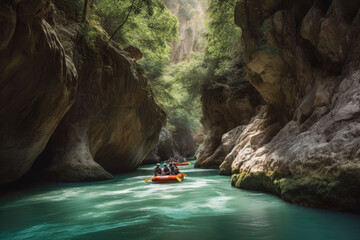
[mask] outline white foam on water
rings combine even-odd
[[[21,230],[17,229],[7,234],[0,234],[1,239],[25,240],[23,239],[69,239],[73,237],[101,231],[134,225],[143,224],[150,221],[148,216],[143,216],[137,218],[121,220],[117,221],[97,222],[90,224],[42,224],[29,227]]]
[[[123,200],[108,201],[104,203],[98,204],[93,207],[98,208],[103,208],[112,207],[118,205],[130,204],[132,203],[145,201],[147,199],[138,200],[129,199],[131,200],[125,200],[121,199]]]
[[[99,194],[102,196],[107,196],[120,195],[127,194],[133,192],[131,188],[129,189],[117,190],[102,192]]]
[[[19,200],[18,200],[11,204],[7,204],[6,206],[1,206],[4,207],[15,207],[32,204],[35,204],[51,202],[58,202],[67,200],[83,195],[83,194],[88,191],[84,189],[83,190],[76,188],[78,189],[69,188],[71,189],[66,189],[51,191],[46,193],[40,194],[34,195],[36,196],[26,198]]]
[[[117,213],[121,212],[123,210],[114,210],[110,211],[105,211],[91,212],[78,216],[78,218],[95,218],[104,217]]]

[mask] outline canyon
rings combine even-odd
[[[206,139],[201,143],[202,130],[197,132],[179,128],[171,132],[166,127],[167,114],[156,101],[147,76],[137,70],[137,62],[144,55],[134,47],[125,51],[116,43],[108,41],[108,36],[100,26],[94,27],[92,36],[79,21],[79,15],[67,1],[57,0],[5,0],[0,5],[0,184],[5,185],[18,180],[32,172],[53,181],[88,181],[112,179],[114,174],[136,170],[142,163],[152,163],[167,159],[171,155],[197,156],[195,167],[219,169],[219,174],[231,176],[231,184],[238,188],[274,193],[289,202],[305,206],[342,210],[359,210],[360,196],[360,30],[360,1],[318,0],[296,1],[274,0],[241,0],[236,3],[233,22],[242,30],[242,39],[237,40],[243,44],[241,78],[231,84],[219,78],[218,84],[207,88],[201,95],[202,126]],[[204,50],[198,42],[204,32],[205,9],[199,0],[181,5],[169,0],[163,2],[179,20],[179,41],[173,44],[170,58],[171,65],[190,60],[191,53]]]

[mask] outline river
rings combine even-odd
[[[194,169],[193,165],[180,167],[189,176],[179,183],[163,184],[144,183],[144,179],[151,175],[153,165],[143,165],[135,172],[116,176],[113,180],[108,181],[84,183],[62,183],[43,186],[5,198],[0,200],[0,239],[103,239],[178,239],[182,240],[199,239],[242,239],[247,240],[258,239],[281,240],[314,239],[319,240],[323,239],[360,240],[360,216],[351,214],[327,211],[296,206],[285,202],[276,196],[264,193],[242,190],[231,187],[230,182],[230,177],[217,175],[217,170]]]

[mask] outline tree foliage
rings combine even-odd
[[[154,94],[158,101],[165,109],[168,114],[168,128],[174,130],[178,128],[198,128],[200,115],[200,95],[209,88],[215,87],[219,84],[232,84],[242,80],[243,72],[241,30],[234,24],[233,15],[236,0],[215,0],[203,1],[208,7],[208,19],[206,27],[206,34],[196,41],[203,43],[203,51],[193,53],[188,61],[173,65],[169,65],[169,58],[171,50],[171,42],[177,40],[178,28],[178,21],[165,6],[172,7],[178,5],[179,16],[192,21],[191,12],[196,11],[196,2],[191,0],[89,0],[87,14],[88,20],[93,26],[100,25],[122,48],[130,44],[139,48],[145,57],[137,62],[137,68],[149,78]],[[90,31],[86,35],[90,40],[94,33]],[[85,0],[77,0],[86,4]],[[83,8],[83,16],[87,8]],[[189,27],[188,32],[193,31]]]
[[[201,40],[204,50],[200,52],[195,52],[191,54],[189,61],[181,62],[175,65],[169,66],[163,73],[163,77],[160,77],[158,81],[159,85],[154,87],[156,94],[168,113],[168,125],[169,129],[178,127],[197,128],[201,125],[199,123],[200,115],[200,97],[207,89],[216,87],[220,85],[235,85],[240,81],[244,81],[244,65],[242,55],[243,51],[241,39],[241,29],[235,25],[233,17],[236,0],[210,0],[208,3],[206,33]]]
[[[130,44],[137,46],[144,54],[144,59],[138,63],[143,64],[145,69],[152,72],[150,75],[155,76],[153,67],[161,66],[157,68],[161,75],[162,70],[168,62],[168,55],[171,48],[169,43],[177,38],[177,30],[178,24],[176,19],[165,7],[159,0],[96,0],[96,12],[101,24],[108,33],[113,33],[118,29],[116,33],[113,37],[114,40],[124,47]]]
[[[208,19],[206,29],[206,33],[204,37],[205,45],[204,51],[190,59],[189,66],[196,66],[195,68],[187,67],[188,71],[184,72],[184,76],[179,76],[177,77],[183,79],[184,85],[193,99],[197,97],[210,88],[223,84],[231,85],[243,80],[244,74],[243,51],[241,39],[241,29],[234,24],[234,8],[237,0],[209,0],[208,3],[208,11],[207,9]]]
[[[164,75],[161,79],[161,82],[167,84],[166,88],[162,88],[164,92],[161,94],[157,94],[159,101],[161,102],[168,113],[168,128],[171,130],[178,128],[196,129],[200,127],[200,110],[199,95],[193,94],[193,92],[199,92],[198,89],[190,91],[188,90],[191,88],[190,83],[195,83],[204,79],[205,73],[205,68],[202,66],[203,62],[203,54],[199,52],[193,52],[191,58],[193,60],[178,63],[178,64],[169,66],[166,70]],[[194,84],[191,86],[196,88],[202,85],[199,84]],[[159,89],[157,86],[155,89]]]

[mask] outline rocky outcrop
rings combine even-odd
[[[232,185],[241,188],[273,192],[288,201],[306,206],[342,209],[359,209],[360,197],[359,179],[360,173],[360,60],[360,1],[329,1],[300,1],[262,0],[254,1],[242,0],[237,4],[235,12],[235,22],[242,28],[245,45],[245,60],[249,69],[246,77],[262,96],[266,104],[258,114],[242,131],[236,140],[235,146],[220,167],[222,172],[232,174]]]
[[[1,124],[0,161],[2,166],[0,172],[0,183],[10,182],[19,178],[30,169],[35,160],[47,145],[41,160],[46,173],[50,178],[61,181],[78,181],[108,179],[113,177],[110,173],[134,170],[156,144],[161,127],[165,121],[165,113],[154,101],[147,79],[136,71],[135,63],[126,52],[122,51],[113,43],[109,45],[104,34],[98,28],[98,34],[85,36],[89,29],[79,25],[69,3],[60,0],[49,1],[30,0],[28,1],[2,1],[1,6],[1,33],[0,54],[1,112],[0,120]]]
[[[143,54],[140,49],[132,45],[127,46],[129,47],[124,48],[124,51],[128,52],[130,54],[131,58],[132,58],[136,61],[141,59],[143,56]]]
[[[227,151],[224,151],[224,147],[222,143],[222,138],[223,134],[240,125],[247,124],[257,111],[257,106],[262,102],[261,98],[254,88],[246,81],[244,81],[238,86],[230,86],[224,84],[214,88],[209,89],[202,95],[201,100],[203,115],[203,117],[201,121],[207,136],[203,144],[198,149],[196,153],[197,160],[195,166],[196,167],[209,168],[218,168],[220,164],[224,161]]]
[[[48,1],[10,1],[1,1],[0,7],[0,96],[0,183],[7,183],[18,179],[29,170],[38,156],[44,149],[50,137],[64,115],[72,105],[74,101],[77,87],[77,72],[70,58],[66,55],[62,45],[53,27],[52,22],[44,20],[50,18],[54,10]]]

